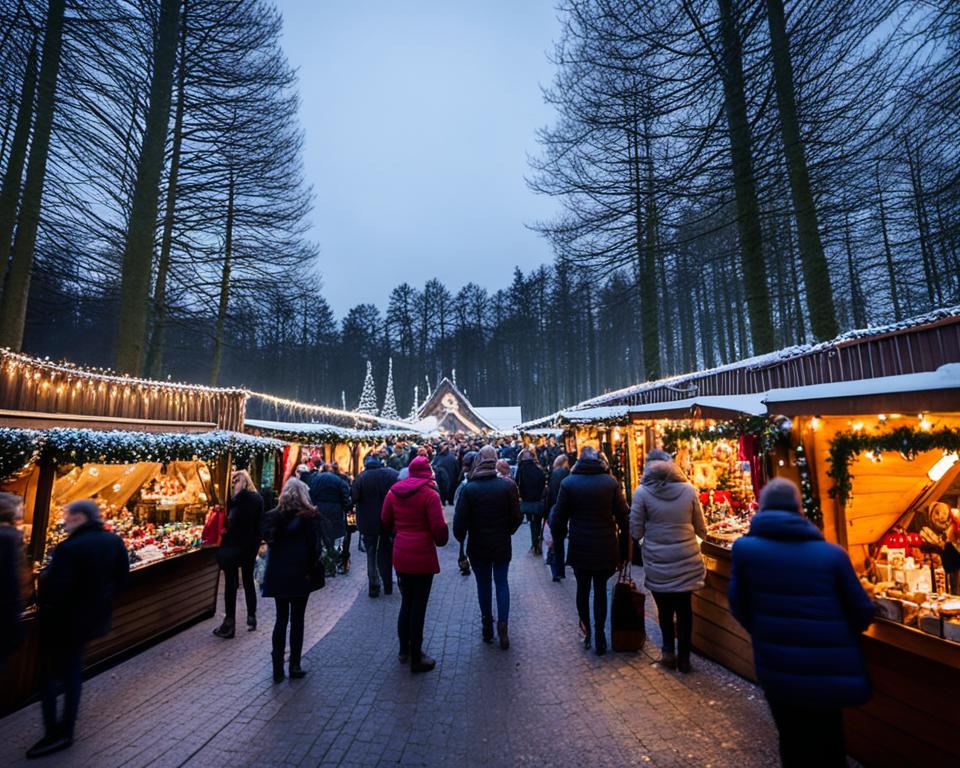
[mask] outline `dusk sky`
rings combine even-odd
[[[551,216],[557,205],[526,188],[527,154],[536,154],[535,130],[552,122],[552,110],[543,103],[540,85],[550,85],[554,70],[547,57],[559,32],[553,0],[466,2],[462,0],[278,0],[284,19],[284,48],[292,64],[299,69],[306,174],[315,191],[312,238],[320,245],[324,293],[339,319],[352,305],[371,301],[384,310],[390,290],[404,280],[420,288],[427,279],[438,276],[453,292],[471,279],[494,290],[508,284],[515,264],[526,270],[552,259],[548,243],[523,225]]]

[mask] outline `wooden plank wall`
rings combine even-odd
[[[88,645],[84,666],[88,671],[157,640],[197,620],[210,617],[215,612],[219,578],[215,549],[202,549],[132,571],[125,589],[116,598],[111,632]],[[36,614],[30,614],[21,623],[23,635],[20,647],[11,658],[6,670],[0,677],[0,717],[31,701],[38,694],[38,636]]]
[[[702,654],[717,661],[748,680],[756,681],[751,640],[747,633],[731,614],[727,597],[730,571],[730,553],[722,548],[704,543],[703,548],[707,567],[706,586],[693,594],[692,606],[694,615],[693,642],[695,649]]]
[[[907,768],[911,766],[937,766],[960,765],[960,711],[956,699],[956,691],[960,689],[960,646],[901,627],[877,622],[863,638],[863,649],[875,695],[867,705],[844,711],[848,754],[871,768]]]

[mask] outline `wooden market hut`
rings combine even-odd
[[[885,532],[945,492],[960,506],[960,461],[955,460],[960,438],[960,306],[885,328],[847,333],[833,341],[785,350],[713,369],[645,383],[585,401],[574,408],[520,427],[530,429],[560,424],[573,444],[593,440],[613,450],[619,433],[639,456],[668,430],[704,435],[705,430],[770,429],[783,432],[764,462],[770,474],[789,476],[800,484],[808,517],[820,521],[826,538],[845,547],[858,571],[869,568]],[[942,618],[925,623],[926,631],[879,618],[864,636],[864,650],[877,694],[869,704],[847,713],[848,752],[869,766],[960,763],[960,745],[953,736],[960,730],[960,717],[948,694],[960,681],[960,645],[943,636],[954,623]],[[707,587],[695,596],[695,647],[748,679],[755,679],[750,638],[730,614],[726,596],[730,570],[730,549],[705,541],[702,549],[708,573]],[[714,410],[706,398],[742,398],[734,409]],[[836,477],[841,462],[845,469]]]
[[[112,631],[89,646],[84,662],[88,672],[214,613],[219,575],[214,549],[200,547],[198,532],[210,506],[224,502],[231,463],[278,450],[279,442],[241,435],[245,396],[242,390],[218,389],[129,378],[57,364],[3,351],[0,363],[0,488],[24,497],[28,558],[36,574],[57,539],[57,507],[74,499],[93,496],[110,510],[123,511],[124,535],[130,535],[131,558],[139,559],[116,603]],[[37,613],[32,605],[22,615],[23,640],[0,681],[0,714],[13,710],[35,696],[37,683]]]

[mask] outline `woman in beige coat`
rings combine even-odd
[[[666,453],[657,451],[648,456],[644,475],[632,501],[630,523],[632,538],[641,540],[646,586],[651,592],[657,605],[659,622],[663,639],[660,663],[669,668],[677,668],[682,672],[689,672],[692,631],[692,615],[691,596],[693,591],[703,588],[705,581],[705,570],[697,537],[705,538],[706,526],[696,490]]]

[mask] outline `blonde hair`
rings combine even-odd
[[[240,470],[235,470],[231,476],[231,485],[236,482],[238,478],[241,478],[243,482],[241,487],[235,491],[231,486],[231,496],[237,495],[240,491],[247,490],[257,493],[256,485],[246,468]]]
[[[316,514],[316,510],[310,500],[308,486],[302,481],[292,476],[284,486],[278,499],[278,508],[285,512],[310,516]]]

